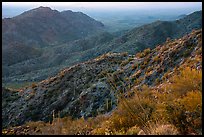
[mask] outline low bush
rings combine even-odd
[[[159,89],[155,88],[151,88],[145,85],[140,88],[140,90],[132,89],[134,95],[128,98],[122,93],[118,94],[119,98],[119,102],[117,108],[109,115],[100,115],[94,118],[90,118],[86,120],[82,118],[74,120],[70,117],[64,118],[54,118],[51,124],[42,122],[38,123],[28,123],[29,126],[38,130],[34,130],[29,134],[44,134],[48,135],[52,134],[83,135],[88,135],[92,134],[101,135],[123,135],[127,134],[146,135],[161,135],[194,134],[202,134],[202,72],[198,70],[194,69],[186,68],[182,68],[172,74],[172,75],[169,79],[170,82],[166,82],[161,84]],[[26,114],[30,117],[30,113]]]
[[[169,120],[172,123],[177,127],[182,134],[195,133],[203,132],[202,131],[202,109],[202,93],[199,91],[191,91],[193,92],[188,92],[187,95],[182,98],[176,99],[170,104],[167,105],[167,108],[166,108]]]

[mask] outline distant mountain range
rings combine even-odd
[[[158,21],[132,29],[132,30],[112,34],[103,31],[103,24],[92,19],[83,13],[77,12],[77,13],[69,11],[59,12],[55,10],[51,10],[50,8],[42,7],[29,11],[10,19],[2,19],[3,25],[3,54],[2,58],[3,66],[3,75],[2,79],[4,83],[14,82],[37,81],[42,80],[50,76],[54,76],[60,70],[69,66],[91,59],[108,52],[127,52],[130,54],[134,54],[147,48],[152,48],[166,41],[167,38],[173,39],[181,37],[195,29],[202,28],[202,11],[195,12],[181,19],[174,21]]]
[[[54,45],[82,38],[86,36],[90,35],[102,30],[104,25],[100,22],[99,22],[80,12],[65,11],[59,12],[48,7],[38,7],[40,8],[33,9],[25,12],[15,17],[2,19],[2,31],[3,53],[3,64],[7,65],[11,65],[19,62],[20,61],[26,60],[40,55],[39,48],[50,46],[54,46]],[[11,54],[14,59],[8,59],[6,55]],[[25,50],[29,52],[24,52],[25,55],[21,55],[21,50]],[[20,55],[20,58],[17,57]],[[34,50],[34,52],[31,51]]]

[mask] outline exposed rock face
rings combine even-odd
[[[63,70],[57,75],[40,82],[15,93],[15,99],[11,101],[6,100],[8,96],[4,91],[2,94],[2,99],[5,105],[2,105],[2,111],[3,127],[23,124],[27,121],[39,121],[37,120],[47,121],[51,120],[53,109],[55,114],[59,113],[61,117],[70,115],[75,118],[95,116],[99,113],[106,113],[117,107],[117,95],[121,92],[127,93],[126,91],[132,87],[140,87],[145,84],[152,86],[156,85],[157,82],[166,80],[167,76],[170,77],[174,70],[180,66],[187,66],[198,69],[202,69],[202,30],[197,30],[179,39],[172,41],[170,40],[152,50],[147,49],[135,56],[133,55],[128,55],[124,53],[111,53],[105,54],[95,59],[87,61],[88,62],[78,64]]]

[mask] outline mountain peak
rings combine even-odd
[[[53,10],[49,7],[45,7],[41,6],[37,8],[35,9],[38,9],[49,10]]]
[[[58,10],[53,10],[49,7],[45,7],[41,6],[40,7],[27,11],[26,11],[18,16],[15,17],[29,17],[42,16],[45,17],[43,16],[48,16],[53,15],[60,12],[56,11]]]
[[[41,6],[32,10],[32,11],[36,11],[40,12],[38,11],[43,12],[41,11],[46,12],[54,11],[49,7],[45,7]]]

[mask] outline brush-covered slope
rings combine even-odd
[[[119,54],[108,54],[99,58],[83,63],[73,66],[62,71],[56,76],[48,79],[41,82],[36,85],[34,84],[30,87],[23,89],[19,93],[21,97],[18,101],[13,102],[14,104],[10,104],[11,106],[3,109],[3,124],[8,125],[12,125],[21,124],[26,121],[33,120],[39,120],[39,119],[47,121],[50,120],[52,111],[55,110],[56,112],[61,111],[62,116],[71,115],[74,117],[89,116],[93,116],[100,112],[105,112],[104,101],[105,98],[113,99],[115,98],[113,94],[110,94],[110,88],[108,84],[103,77],[103,72],[113,72],[117,70],[122,60],[128,57],[122,56]],[[11,107],[15,104],[18,109],[14,109]],[[6,112],[10,111],[9,116]],[[18,119],[16,122],[16,118]]]
[[[185,17],[175,21],[157,21],[150,24],[144,25],[140,27],[135,28],[131,30],[124,35],[114,40],[114,42],[109,45],[109,49],[110,49],[115,52],[118,52],[125,51],[131,54],[135,54],[134,53],[145,49],[146,48],[154,48],[157,44],[161,44],[166,41],[167,38],[173,39],[181,37],[188,33],[189,33],[194,29],[198,29],[202,28],[202,11],[197,11]]]
[[[50,76],[54,76],[60,70],[68,66],[85,61],[91,59],[108,52],[127,52],[130,54],[134,54],[147,48],[153,48],[159,44],[162,44],[168,38],[172,39],[181,37],[187,33],[191,32],[194,29],[202,28],[202,11],[198,11],[191,14],[181,19],[174,21],[159,21],[139,27],[133,29],[123,35],[119,34],[120,36],[115,35],[104,32],[81,39],[55,46],[51,48],[44,48],[44,52],[40,54],[37,58],[33,58],[8,66],[3,65],[3,82],[8,83],[16,82],[35,81],[39,81],[44,79]],[[64,16],[66,12],[62,12]],[[73,18],[69,17],[67,13],[67,18]],[[78,19],[75,20],[79,21]]]
[[[8,82],[16,82],[35,81],[39,81],[47,78],[47,77],[56,75],[58,71],[68,66],[71,66],[75,64],[92,58],[98,56],[98,54],[94,56],[92,55],[95,54],[91,49],[92,49],[99,45],[104,45],[115,37],[111,34],[106,32],[101,32],[96,35],[92,35],[85,38],[84,38],[60,45],[50,48],[45,48],[41,50],[41,56],[40,56],[23,61],[20,62],[9,66],[3,65],[3,82],[7,83]],[[4,51],[3,54],[8,55],[6,56],[12,55]],[[14,60],[16,59],[12,59],[16,56],[12,56],[12,58],[10,59]],[[23,53],[22,56],[24,55]]]
[[[139,88],[145,84],[151,86],[157,85],[159,83],[166,80],[181,65],[197,69],[202,69],[202,30],[197,30],[179,39],[168,41],[162,45],[158,46],[154,49],[147,49],[140,53],[136,54],[136,56],[129,56],[124,53],[108,53],[87,62],[78,64],[63,70],[59,74],[55,76],[33,85],[30,87],[25,88],[18,92],[19,98],[11,102],[6,102],[8,104],[2,110],[3,127],[18,125],[20,125],[28,121],[48,121],[52,119],[52,113],[58,114],[62,117],[71,116],[75,118],[84,117],[90,117],[113,110],[117,105],[117,96],[119,92],[126,93],[132,87]],[[1,99],[5,102],[5,97]]]

